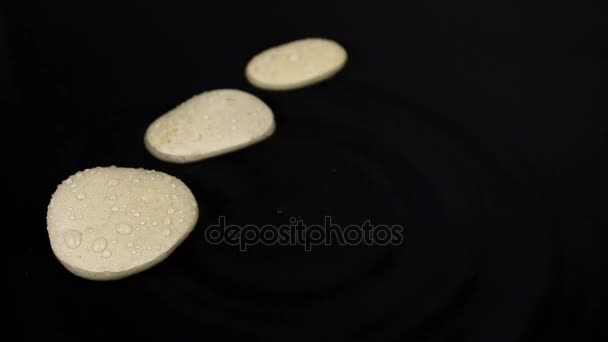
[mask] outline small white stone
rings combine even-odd
[[[229,89],[222,89],[205,92],[193,97],[156,119],[147,129],[144,140],[146,147],[151,154],[160,160],[176,163],[184,163],[197,161],[223,154],[247,147],[268,137],[274,132],[275,126],[274,117],[271,109],[262,101],[253,95],[239,90]],[[253,111],[257,115],[248,115]]]
[[[309,38],[294,41],[270,48],[254,56],[246,66],[245,75],[249,82],[256,87],[268,90],[287,90],[301,88],[329,79],[345,66],[347,59],[347,51],[335,41],[321,38]]]
[[[53,253],[66,268],[77,276],[94,280],[110,280],[123,278],[154,266],[163,260],[187,237],[194,227],[198,218],[198,210],[194,210],[190,202],[197,202],[192,193],[184,183],[172,177],[175,189],[158,177],[144,177],[146,170],[114,167],[112,168],[96,168],[89,171],[80,173],[79,184],[86,189],[86,201],[73,195],[68,181],[60,184],[51,199],[53,205],[48,207],[47,218],[47,229]],[[132,228],[141,226],[142,220],[136,216],[118,213],[118,205],[127,212],[133,210],[146,213],[154,222],[161,221],[166,217],[168,207],[187,213],[185,221],[171,222],[171,240],[153,230],[145,229],[135,234],[138,245],[145,247],[163,245],[160,250],[156,249],[149,253],[130,253],[132,241],[116,243],[135,233]],[[104,200],[110,188],[121,195],[114,205]],[[170,199],[171,194],[178,194],[184,201],[175,202]],[[140,184],[135,184],[128,179],[140,179]],[[77,218],[71,219],[72,212],[80,213]],[[87,203],[96,205],[88,205],[88,210],[82,210]]]

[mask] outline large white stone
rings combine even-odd
[[[323,81],[331,77],[343,68],[347,60],[347,54],[344,48],[336,42],[331,40],[318,38],[309,38],[291,42],[267,49],[252,58],[246,67],[246,76],[250,83],[259,88],[270,90],[287,90],[299,88]]]
[[[79,172],[62,182],[57,188],[50,201],[47,214],[47,228],[52,249],[57,258],[69,271],[81,277],[96,280],[110,280],[122,278],[145,270],[161,262],[185,239],[195,226],[198,218],[198,206],[195,198],[187,186],[177,178],[161,172],[139,169],[112,167],[98,167]]]
[[[149,152],[157,158],[167,162],[182,163],[197,161],[237,150],[249,146],[266,138],[274,132],[275,126],[272,110],[263,102],[255,96],[239,90],[226,89],[205,92],[189,99],[172,110],[156,119],[148,128],[145,135],[145,144]]]

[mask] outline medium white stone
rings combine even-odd
[[[184,163],[197,161],[241,149],[258,142],[268,137],[274,132],[275,124],[272,110],[262,101],[256,97],[243,91],[231,89],[222,89],[205,92],[191,98],[155,120],[148,128],[145,135],[145,144],[149,152],[160,160],[176,163]]]
[[[150,268],[163,260],[185,239],[195,226],[198,218],[198,206],[195,198],[187,186],[177,178],[161,172],[130,168],[108,167],[99,167],[79,172],[71,176],[60,184],[52,196],[47,213],[47,228],[52,249],[59,261],[70,271],[80,277],[95,280],[111,280],[123,278]]]
[[[318,38],[309,38],[291,42],[267,49],[252,58],[246,67],[246,76],[250,83],[259,88],[270,90],[287,90],[299,88],[323,81],[331,77],[343,68],[347,60],[347,54],[344,48],[336,42],[331,40]]]

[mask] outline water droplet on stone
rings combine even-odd
[[[116,230],[118,233],[119,234],[123,235],[127,235],[131,233],[132,231],[132,226],[126,223],[118,223],[116,226]]]
[[[139,212],[135,212],[133,215],[137,217],[141,216],[140,215],[140,213]]]
[[[120,211],[119,210],[119,209],[117,206],[113,206],[111,209],[111,211],[116,212]]]
[[[63,234],[64,240],[67,246],[72,249],[78,248],[80,246],[82,239],[82,235],[79,231],[73,230],[68,230]]]
[[[167,237],[168,236],[172,235],[171,234],[171,230],[167,228],[166,228],[162,231],[162,235]]]
[[[102,255],[104,256],[102,257],[109,258],[112,254],[109,250],[105,250]]]
[[[170,225],[172,222],[170,218],[166,217],[163,219],[163,223],[166,225]]]
[[[91,247],[94,252],[99,253],[105,250],[107,246],[107,241],[105,238],[101,237],[96,239],[95,239],[92,244]]]
[[[172,183],[171,186],[172,188],[176,188],[176,184]]]
[[[172,214],[176,211],[174,209],[170,207],[171,208],[168,208],[167,212],[168,214]]]
[[[133,247],[133,242],[129,241],[128,241],[126,245],[128,246],[126,247]]]
[[[86,199],[86,194],[82,193],[80,193],[75,197],[79,200],[83,200]]]
[[[115,179],[110,179],[112,180],[109,180],[107,184],[110,186],[115,186],[119,184],[120,183],[119,180]]]

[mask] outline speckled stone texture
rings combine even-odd
[[[161,172],[139,169],[112,167],[99,167],[78,172],[61,183],[51,198],[47,214],[47,227],[52,250],[61,263],[71,272],[81,277],[96,280],[110,280],[123,278],[149,268],[164,260],[191,232],[198,220],[198,206],[195,198],[187,186],[177,178]]]

